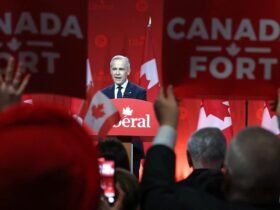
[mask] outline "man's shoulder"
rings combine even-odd
[[[221,171],[214,169],[196,169],[192,171],[189,176],[182,180],[177,183],[180,184],[187,184],[185,183],[195,184],[196,182],[199,183],[207,183],[210,181],[216,182],[215,181],[220,183],[223,179],[223,175]]]
[[[147,98],[147,93],[145,89],[136,84],[129,81],[127,85],[126,90],[125,97],[129,98],[133,98],[141,100],[146,100]]]
[[[102,89],[101,88],[101,92],[107,96],[108,97],[112,99],[113,97],[114,99],[114,84],[109,86],[108,86]]]
[[[114,89],[114,85],[111,85],[107,86],[100,90],[103,92],[105,92],[112,89],[113,87]]]
[[[129,81],[128,84],[128,85],[131,89],[135,89],[142,92],[146,92],[146,89],[134,83]]]
[[[206,192],[217,197],[221,199],[224,199],[222,188],[224,178],[222,172],[218,170],[210,169],[195,169],[188,177],[178,182],[177,183],[178,186],[185,187],[190,187],[201,191]]]

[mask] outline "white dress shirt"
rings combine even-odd
[[[163,125],[158,128],[158,130],[156,136],[155,136],[152,144],[155,145],[163,145],[168,147],[173,150],[175,145],[176,141],[177,134],[175,129],[171,126],[167,125]]]
[[[121,86],[122,87],[121,91],[122,95],[123,96],[128,83],[128,80],[127,80],[121,85],[119,85],[115,84],[114,96],[115,100],[117,97],[117,93],[119,89],[118,87]]]

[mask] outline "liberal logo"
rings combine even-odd
[[[132,116],[133,111],[130,107],[127,107],[123,108],[122,114],[126,117],[127,116]]]
[[[134,112],[134,110],[128,106],[122,108],[122,114],[123,116],[119,123],[114,125],[113,127],[116,128],[120,127],[129,128],[151,128],[150,115],[151,114],[145,114],[141,116],[135,117],[132,116]]]

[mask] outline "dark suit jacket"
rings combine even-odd
[[[207,192],[218,197],[222,199],[224,199],[224,197],[222,189],[224,178],[224,177],[221,171],[213,169],[195,169],[188,177],[178,182],[177,183],[178,186],[186,187],[190,187],[194,189],[196,189],[200,191]]]
[[[128,83],[124,93],[123,98],[132,98],[142,100],[146,100],[146,90],[143,88],[129,81],[128,82]],[[112,85],[107,87],[101,90],[108,98],[112,99],[116,98],[114,96],[114,92],[115,88],[114,84]]]
[[[217,210],[273,210],[280,209],[279,203],[258,205],[248,203],[241,201],[231,202],[220,199],[208,193],[199,191],[188,187],[180,187],[176,185],[175,178],[175,154],[170,148],[160,145],[150,147],[146,156],[141,186],[141,210]]]

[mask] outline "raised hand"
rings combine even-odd
[[[0,110],[2,110],[12,105],[20,102],[22,94],[26,87],[29,81],[30,75],[31,74],[28,74],[24,76],[24,71],[21,64],[19,63],[15,73],[13,73],[14,65],[14,58],[11,57],[8,62],[7,68],[6,69],[4,73],[0,74]]]
[[[168,86],[167,91],[167,95],[165,96],[163,88],[159,91],[157,98],[154,104],[154,108],[155,110],[156,116],[160,125],[169,125],[175,128],[176,129],[178,121],[178,112],[179,114],[178,104],[176,99],[174,95],[172,86]]]
[[[280,89],[279,87],[277,94],[277,98],[276,109],[276,113],[278,116],[279,118],[280,116]]]
[[[114,206],[110,206],[106,200],[102,198],[101,199],[98,210],[121,210],[123,208],[123,204],[125,196],[125,194],[124,192],[121,188],[119,184],[117,182],[116,186],[116,190],[118,194],[118,195],[117,199],[113,205]]]

